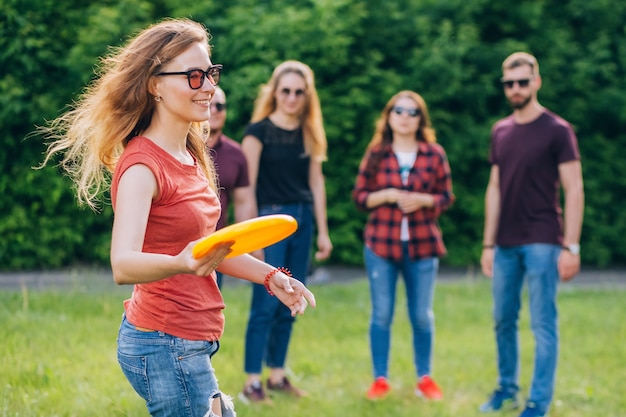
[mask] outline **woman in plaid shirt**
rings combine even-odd
[[[412,328],[414,362],[417,375],[416,394],[427,399],[442,399],[442,391],[430,376],[434,326],[433,302],[434,286],[440,259],[446,252],[437,218],[454,202],[450,169],[444,149],[437,143],[424,99],[417,92],[401,91],[392,97],[385,106],[377,123],[373,137],[361,162],[352,197],[358,207],[370,213],[364,232],[365,243],[364,254],[371,294],[372,310],[369,333],[374,375],[374,381],[366,396],[371,399],[381,398],[389,394],[388,368],[391,333],[396,294],[396,283],[400,270],[405,283],[409,316]]]

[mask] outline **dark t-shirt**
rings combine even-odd
[[[256,137],[263,145],[260,157],[256,189],[258,206],[276,204],[312,203],[313,199],[309,183],[310,157],[305,154],[302,129],[286,130],[274,125],[268,117],[260,122],[251,124],[247,127],[244,136],[250,135]]]
[[[209,152],[213,159],[218,177],[219,193],[220,202],[222,209],[220,218],[216,229],[220,229],[226,225],[228,221],[228,209],[233,192],[235,188],[245,187],[249,185],[249,180],[247,162],[239,144],[225,135],[221,135],[218,140]]]
[[[547,110],[535,120],[526,124],[517,124],[512,115],[497,122],[492,129],[490,157],[490,162],[499,167],[499,176],[501,205],[496,241],[500,246],[514,246],[533,243],[543,243],[562,244],[562,223],[560,201],[560,186],[558,164],[580,159],[576,137],[568,122]]]

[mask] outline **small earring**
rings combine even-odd
[[[154,99],[156,102],[160,102],[161,100],[161,96],[155,96]]]

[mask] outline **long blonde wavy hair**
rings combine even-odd
[[[121,154],[129,141],[144,131],[150,125],[155,108],[155,101],[148,88],[151,78],[161,71],[164,66],[195,43],[202,42],[210,51],[208,31],[202,24],[186,19],[168,19],[150,26],[131,39],[124,47],[114,49],[102,59],[97,74],[97,79],[89,85],[70,110],[39,130],[49,141],[42,167],[57,153],[63,154],[60,164],[75,183],[78,202],[96,209],[101,192],[110,187],[110,179]],[[187,137],[187,147],[209,180],[212,188],[216,190],[216,176],[212,161],[206,156],[205,147],[198,123],[193,123]]]
[[[287,74],[294,73],[300,76],[305,80],[306,88],[306,101],[304,110],[301,116],[301,123],[303,131],[305,153],[315,160],[319,161],[323,161],[327,160],[327,141],[323,123],[321,107],[318,95],[315,87],[314,74],[311,68],[307,65],[299,61],[290,60],[282,63],[275,68],[270,79],[266,84],[262,85],[256,100],[251,122],[257,122],[263,120],[276,110],[276,106],[275,93],[282,77]]]

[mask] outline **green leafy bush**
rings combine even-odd
[[[274,66],[285,59],[300,59],[314,68],[329,141],[329,160],[326,164],[329,224],[335,249],[330,264],[361,264],[363,216],[351,203],[350,194],[360,158],[372,134],[374,120],[389,97],[400,89],[414,89],[426,98],[440,143],[444,144],[451,164],[457,203],[440,219],[449,253],[443,262],[456,266],[477,263],[482,233],[484,192],[489,169],[487,157],[491,124],[509,112],[498,83],[501,61],[514,50],[527,50],[538,57],[544,82],[539,101],[571,122],[578,134],[585,180],[586,208],[582,240],[582,262],[596,267],[626,263],[626,215],[619,204],[626,191],[626,165],[619,156],[626,140],[625,42],[626,3],[607,0],[594,2],[539,0],[511,3],[489,0],[470,2],[460,0],[332,1],[280,0],[261,2],[251,0],[211,1],[185,5],[175,1],[110,0],[91,4],[76,0],[22,2],[13,0],[5,1],[0,22],[0,168],[0,213],[0,269],[52,268],[80,263],[107,264],[112,211],[105,205],[101,216],[76,207],[70,184],[51,167],[36,172],[31,169],[41,161],[44,148],[40,138],[23,139],[38,126],[55,117],[75,99],[91,79],[100,55],[124,42],[130,34],[165,17],[189,17],[205,23],[213,35],[214,60],[225,65],[223,84],[230,102],[226,133],[239,140],[249,119],[259,85],[268,79]]]

